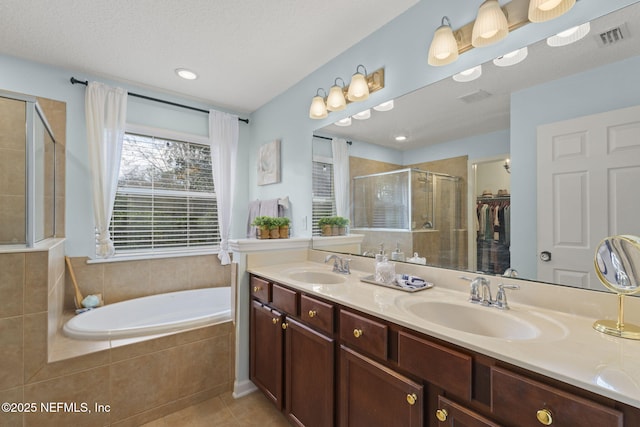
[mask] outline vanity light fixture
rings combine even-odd
[[[371,116],[371,111],[370,109],[366,109],[352,116],[354,119],[361,120],[366,120],[370,118]]]
[[[357,66],[356,73],[353,74],[348,90],[347,97],[351,102],[362,101],[368,99],[369,95],[369,89],[367,81],[367,72],[365,67],[361,64]],[[364,71],[363,75],[360,71],[361,66]]]
[[[326,105],[328,111],[340,111],[346,109],[346,100],[344,94],[344,80],[338,76],[334,81],[334,85],[330,89],[327,99]],[[342,87],[338,85],[338,80],[342,80]]]
[[[503,39],[507,36],[509,31],[507,19],[497,0],[486,0],[481,5],[478,10],[477,16],[473,26],[472,35],[472,45],[475,47],[484,47],[495,43]]]
[[[449,64],[457,60],[459,55],[458,52],[458,45],[455,37],[448,17],[443,16],[441,26],[437,28],[430,46],[428,54],[428,64],[434,66],[441,66]]]
[[[190,70],[183,68],[177,68],[176,70],[175,68],[175,73],[180,77],[186,80],[194,80],[198,78],[198,75],[194,72]]]
[[[547,21],[562,15],[570,10],[575,4],[576,0],[530,0],[528,12],[528,20],[535,23]]]
[[[317,92],[312,101],[309,112],[309,117],[312,119],[323,119],[327,117],[328,113],[326,105],[324,99],[324,97],[320,95],[320,91],[325,92],[326,97],[326,92],[323,88],[318,88]]]
[[[528,49],[525,45],[525,47],[516,50],[506,54],[494,59],[493,62],[496,66],[503,67],[515,65],[523,61],[527,57],[528,53]]]
[[[352,123],[352,118],[350,117],[346,117],[335,122],[334,125],[343,127],[350,126]]]
[[[474,80],[478,78],[482,75],[482,67],[483,66],[479,65],[472,68],[463,71],[452,76],[453,80],[459,82],[469,82]]]
[[[547,39],[547,45],[552,47],[556,47],[565,46],[574,43],[583,38],[590,32],[590,22],[585,23],[571,28],[548,38]]]
[[[362,65],[358,65],[349,86],[345,86],[344,80],[339,77],[334,80],[334,84],[330,89],[328,96],[325,91],[324,97],[320,96],[320,90],[319,88],[311,104],[309,117],[312,119],[323,119],[327,117],[328,112],[345,110],[347,103],[368,99],[369,94],[384,88],[384,68],[378,69],[370,74],[367,74],[366,68]],[[342,87],[338,84],[338,80],[342,82]],[[360,72],[361,67],[365,74]]]
[[[375,110],[381,112],[393,110],[394,106],[394,100],[390,100],[385,102],[384,102],[372,108]]]

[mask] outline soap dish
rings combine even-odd
[[[382,282],[379,282],[374,279],[374,275],[369,275],[367,276],[362,276],[359,280],[363,282],[385,287],[413,293],[423,290],[433,288],[434,284],[430,282],[425,282],[425,284],[421,286],[415,286],[404,284],[402,284],[395,280],[390,284],[386,284]]]

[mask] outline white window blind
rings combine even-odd
[[[321,231],[318,225],[318,220],[323,217],[336,215],[333,179],[333,164],[315,161],[313,162],[312,181],[313,194],[312,197],[312,231],[313,235],[320,235]]]
[[[110,229],[117,253],[131,253],[150,252],[183,248],[194,248],[220,244],[216,200],[212,175],[210,147],[206,145],[127,133],[124,139],[118,185]]]

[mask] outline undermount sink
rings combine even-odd
[[[515,314],[510,311],[501,311],[494,308],[466,303],[455,303],[436,301],[414,300],[413,301],[405,299],[401,301],[402,308],[411,314],[429,322],[448,328],[467,333],[488,337],[509,340],[531,340],[544,338],[553,339],[561,337],[565,332],[563,327],[554,321],[544,316],[533,313],[521,313]]]
[[[340,284],[345,282],[345,277],[332,272],[313,270],[295,270],[285,274],[292,280],[310,284],[320,284],[324,285],[335,284]]]

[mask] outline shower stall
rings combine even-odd
[[[55,225],[56,221],[56,152],[54,135],[41,107],[35,97],[0,90],[0,244],[33,247],[35,243],[56,235]]]
[[[412,168],[407,168],[386,172],[354,177],[352,184],[352,223],[351,232],[364,235],[362,248],[369,253],[380,251],[381,245],[388,254],[397,248],[408,258],[417,252],[421,257],[427,257],[427,264],[453,268],[466,265],[466,223],[461,178],[454,176]]]

